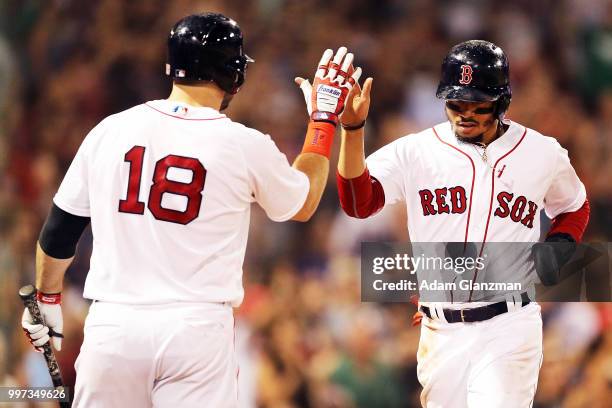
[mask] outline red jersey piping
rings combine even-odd
[[[495,175],[497,166],[501,160],[505,158],[509,155],[520,145],[524,138],[528,129],[526,127],[523,134],[519,140],[512,149],[511,149],[497,160],[494,165],[492,171],[492,175],[491,179],[492,181],[492,185],[490,203],[488,215],[484,234],[480,254],[482,254],[486,240],[492,209],[494,197]]]
[[[457,147],[450,144],[442,140],[436,131],[434,127],[432,127],[433,132],[440,142],[456,150],[468,158],[471,164],[472,168],[472,177],[470,193],[469,199],[468,212],[465,233],[464,244],[467,244],[468,240],[468,236],[469,226],[471,214],[472,198],[475,180],[475,166],[473,161],[471,157],[466,153]]]
[[[492,180],[491,189],[490,204],[484,234],[480,252],[479,253],[479,257],[481,257],[484,250],[485,245],[491,216],[495,190],[495,179],[496,169],[499,162],[511,154],[521,143],[526,135],[527,129],[526,127],[524,131],[518,142],[506,153],[497,160],[493,166],[491,180]],[[473,287],[470,291],[468,302],[470,303],[473,292]],[[474,281],[476,281],[478,273],[478,270],[475,270]]]

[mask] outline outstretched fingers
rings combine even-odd
[[[329,49],[326,49],[323,54],[319,62],[317,70],[315,74],[315,77],[323,78],[327,73],[328,71],[328,66],[333,55],[333,50]]]
[[[335,82],[341,85],[346,84],[350,89],[352,86],[351,82],[346,81],[349,76],[349,73],[352,68],[352,64],[354,59],[354,54],[348,53],[345,57],[335,79]]]
[[[296,77],[294,80],[296,84],[300,87],[304,97],[307,109],[309,116],[312,112],[312,103],[311,98],[312,86],[309,80],[300,77]]]
[[[362,72],[362,71],[361,67],[358,67],[347,80],[351,87],[353,87],[353,86],[357,88],[359,92],[361,92],[361,88],[358,82],[361,76]]]
[[[372,89],[373,78],[370,77],[365,80],[362,92],[361,91],[361,96],[364,98],[369,100],[370,98],[371,89]]]
[[[354,98],[361,95],[361,88],[359,85],[358,81],[361,75],[362,71],[359,66],[353,73],[350,77],[348,77],[346,86],[348,86],[350,90],[349,94],[347,95],[346,106],[352,106]]]
[[[311,90],[311,85],[308,79],[305,79],[300,77],[296,77],[294,80],[294,81],[301,89],[304,93],[308,92],[308,94]]]
[[[333,60],[329,65],[329,69],[326,75],[332,80],[336,79],[336,75],[341,66],[341,64],[346,55],[348,51],[346,47],[342,46],[338,50],[334,56]]]

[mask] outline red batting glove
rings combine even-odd
[[[361,69],[354,70],[352,64],[354,57],[352,53],[347,53],[346,47],[340,47],[331,61],[333,50],[327,49],[324,53],[319,63],[312,87],[308,81],[302,78],[296,78],[296,82],[300,87],[304,95],[311,120],[309,124],[302,152],[321,154],[328,158],[330,157],[334,136],[339,114],[343,111],[346,99],[361,74]]]
[[[325,121],[336,125],[338,121],[338,115],[343,111],[346,98],[350,91],[361,75],[361,70],[353,70],[352,63],[355,56],[351,53],[347,53],[346,47],[340,47],[332,59],[333,52],[330,48],[325,51],[319,63],[314,79],[310,96],[310,103],[312,111],[311,118],[314,121]]]

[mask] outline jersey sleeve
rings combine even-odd
[[[102,125],[98,124],[86,137],[79,148],[58,190],[52,201],[61,209],[73,215],[83,217],[90,217],[89,184],[88,180],[89,176],[88,171],[89,156],[88,147],[93,137],[102,132]]]
[[[256,143],[247,159],[249,170],[250,183],[254,198],[263,209],[271,220],[279,222],[291,219],[303,206],[306,200],[310,187],[309,179],[304,173],[291,167],[286,157],[268,135],[257,134],[255,138]]]
[[[384,193],[384,204],[386,205],[405,200],[405,191],[403,177],[407,168],[401,164],[400,145],[402,139],[399,139],[381,148],[369,156],[365,161],[371,175],[381,183]]]
[[[586,191],[584,186],[578,177],[570,162],[567,150],[563,148],[555,140],[556,156],[556,162],[551,183],[544,197],[544,208],[547,215],[551,219],[562,213],[571,212],[575,211],[581,208],[586,199]]]

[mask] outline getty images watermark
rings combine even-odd
[[[572,260],[560,271],[560,284],[553,287],[543,287],[535,270],[532,254],[533,243],[425,243],[382,243],[362,242],[361,275],[362,300],[378,302],[406,302],[416,294],[423,301],[459,302],[472,301],[499,301],[515,295],[526,294],[533,300],[558,301],[612,301],[612,282],[609,263],[611,246],[607,243],[587,244],[579,246]],[[585,271],[591,272],[585,278]]]
[[[392,257],[374,257],[372,271],[376,275],[382,274],[386,271],[403,271],[413,275],[418,271],[440,271],[453,272],[460,276],[469,271],[479,271],[484,269],[485,265],[486,254],[481,257],[458,257],[454,258],[449,256],[443,258],[426,256],[422,254],[416,257],[405,254],[396,254]],[[461,279],[457,281],[447,282],[441,281],[435,278],[431,279],[422,278],[418,283],[409,279],[401,279],[397,281],[388,282],[382,279],[376,279],[373,283],[373,289],[379,291],[392,290],[417,290],[440,290],[475,289],[480,290],[488,288],[497,290],[501,289],[518,290],[522,289],[520,283],[476,282],[470,279]]]

